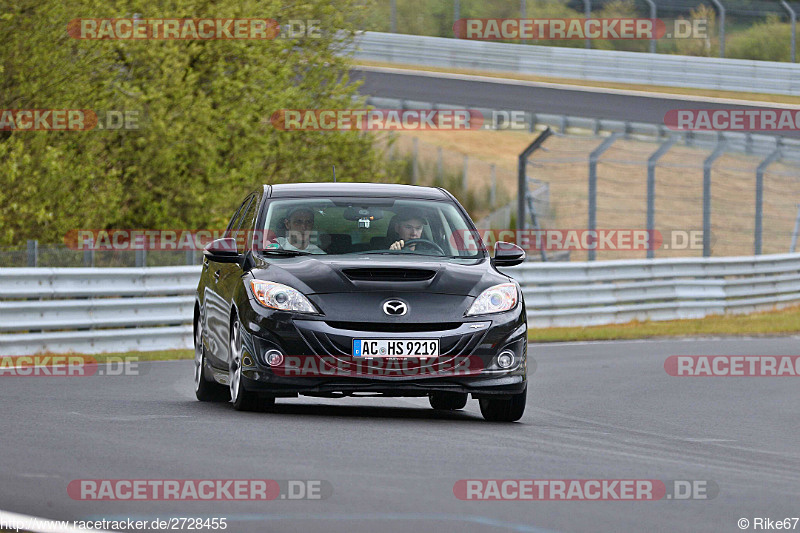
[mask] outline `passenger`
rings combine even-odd
[[[324,254],[325,252],[316,245],[310,242],[310,237],[313,231],[314,225],[314,214],[313,210],[307,207],[297,207],[289,210],[283,222],[286,229],[286,237],[278,237],[276,242],[285,250],[302,251],[314,254]]]

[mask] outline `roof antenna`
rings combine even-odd
[[[332,165],[333,169],[333,182],[336,183],[336,178],[335,165]]]

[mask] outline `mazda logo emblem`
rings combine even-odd
[[[383,304],[383,311],[388,315],[397,316],[401,316],[406,314],[408,310],[407,304],[401,301],[397,300],[389,300]]]

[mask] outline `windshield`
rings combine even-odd
[[[354,198],[344,199],[305,198],[301,199],[272,200],[268,204],[263,230],[262,253],[275,256],[376,254],[443,257],[448,258],[479,258],[485,255],[472,225],[452,202],[427,200],[397,200],[389,198]]]

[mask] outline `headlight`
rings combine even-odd
[[[518,298],[517,289],[514,283],[505,283],[490,287],[482,292],[473,303],[465,316],[476,315],[481,315],[502,312],[512,309],[516,306]]]
[[[298,291],[288,286],[274,282],[258,280],[251,280],[251,286],[253,293],[258,301],[263,305],[267,307],[280,310],[301,312],[304,313],[317,313],[318,311],[304,295]]]

